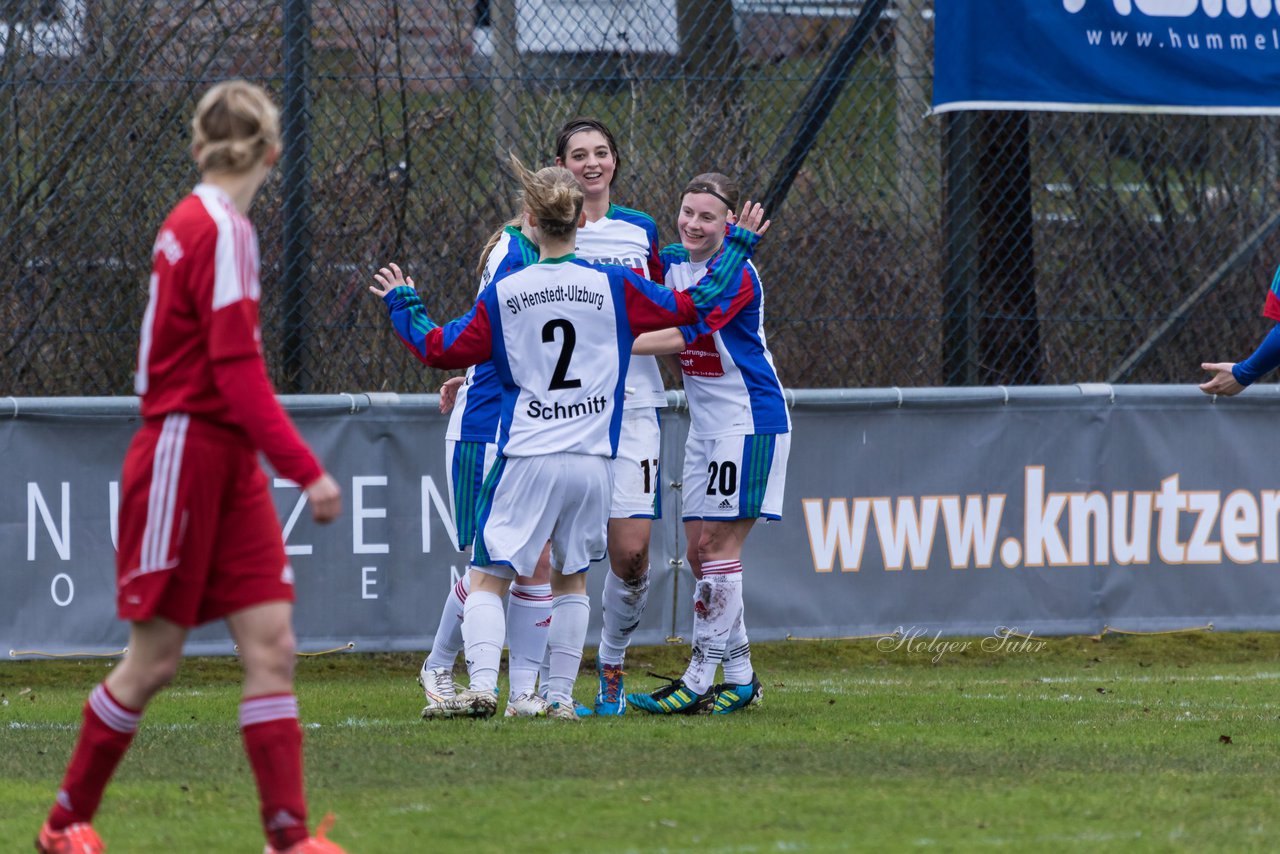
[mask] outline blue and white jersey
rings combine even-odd
[[[676,293],[619,266],[593,266],[572,256],[544,260],[501,277],[487,286],[469,313],[440,327],[428,318],[414,287],[396,287],[383,296],[396,333],[421,361],[440,368],[463,367],[492,359],[504,389],[498,451],[508,457],[569,453],[614,457],[616,453],[628,365],[635,335],[647,331],[697,323],[704,318],[721,316],[728,311],[732,284],[741,281],[743,269],[759,237],[735,226],[697,285]]]
[[[446,431],[446,440],[496,443],[501,409],[502,385],[491,362],[486,362],[468,368],[464,383],[459,389]],[[492,281],[512,271],[537,262],[539,249],[517,227],[507,226],[489,254],[477,293],[481,293]]]
[[[622,266],[651,281],[662,283],[662,269],[658,254],[659,248],[657,227],[653,218],[642,212],[612,204],[603,218],[587,224],[578,230],[575,251],[577,257],[593,264]],[[666,394],[656,358],[652,356],[631,356],[626,386],[632,389],[625,401],[625,409],[653,408],[666,406]]]
[[[691,422],[690,439],[713,439],[727,436],[787,433],[792,428],[783,393],[765,337],[763,292],[757,269],[748,261],[738,280],[727,288],[728,308],[722,312],[718,308],[697,324],[680,328],[687,345],[680,358]],[[666,285],[679,292],[694,286],[705,273],[707,262],[692,262],[683,246],[675,245],[661,249]]]

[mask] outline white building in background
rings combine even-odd
[[[6,46],[12,42],[23,53],[38,57],[65,59],[79,55],[86,47],[87,0],[28,0],[24,2],[0,3],[0,56],[4,55]]]

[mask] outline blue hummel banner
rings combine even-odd
[[[934,112],[970,109],[1016,109],[1257,115],[1280,114],[1280,0],[944,0],[936,2]]]

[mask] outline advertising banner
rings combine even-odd
[[[1011,109],[1256,115],[1280,113],[1280,4],[1270,0],[969,0],[936,4],[933,112],[973,109]]]
[[[793,438],[782,521],[756,524],[743,553],[747,624],[753,640],[851,637],[922,631],[985,637],[1002,628],[1039,635],[1182,629],[1280,630],[1280,468],[1265,455],[1280,409],[1280,388],[1256,385],[1237,398],[1214,400],[1190,386],[1071,386],[1030,388],[792,391]],[[343,395],[285,399],[292,416],[344,489],[344,513],[330,526],[315,526],[295,486],[274,478],[274,493],[298,593],[295,624],[302,649],[428,650],[446,593],[468,564],[452,545],[453,521],[444,470],[444,427],[434,396]],[[0,422],[8,476],[0,486],[0,655],[103,653],[123,648],[128,631],[115,617],[114,585],[120,460],[138,421],[133,400],[8,400],[16,414]],[[692,622],[692,581],[680,517],[681,461],[688,416],[677,393],[663,416],[663,518],[653,527],[649,605],[634,642],[648,644],[688,639]],[[231,655],[233,646],[220,624],[194,631],[188,652]],[[599,639],[599,593],[607,568],[600,563],[588,575],[593,610],[588,645]]]

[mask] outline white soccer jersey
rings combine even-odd
[[[491,282],[468,313],[439,327],[427,317],[418,294],[411,286],[395,287],[383,295],[395,332],[422,362],[439,367],[463,367],[491,359],[504,386],[499,441],[500,454],[511,457],[564,453],[613,457],[616,451],[622,412],[624,369],[636,334],[731,315],[731,284],[738,282],[759,235],[734,227],[726,237],[726,250],[715,257],[697,286],[681,292],[672,291],[617,265],[594,266],[571,255],[542,261]]]
[[[782,389],[765,338],[762,288],[756,267],[748,261],[739,283],[728,287],[734,295],[728,316],[714,314],[696,326],[682,327],[687,345],[680,357],[691,421],[690,439],[712,439],[727,436],[790,432],[790,421]],[[696,284],[706,270],[707,262],[691,262],[681,247],[673,246],[662,249],[666,284],[674,290],[684,291]]]
[[[446,440],[481,442],[496,442],[501,405],[502,387],[492,364],[488,362],[467,368],[464,384],[459,389],[446,431]],[[517,227],[507,226],[490,252],[480,280],[477,296],[494,280],[512,271],[537,262],[539,249]]]
[[[559,452],[613,456],[620,414],[620,371],[623,356],[631,350],[630,334],[619,335],[617,309],[607,275],[591,267],[571,261],[540,263],[499,280],[496,285],[497,321],[502,336],[495,336],[495,352],[500,345],[503,356],[495,359],[500,375],[507,370],[511,384],[519,388],[513,406],[503,406],[503,455],[515,457]]]
[[[625,267],[651,281],[662,282],[661,265],[658,259],[658,236],[656,224],[647,214],[612,204],[605,216],[578,229],[575,256],[596,265],[616,265]],[[626,396],[625,409],[662,407],[666,405],[666,395],[656,358],[652,356],[631,356],[625,385],[633,390]]]

